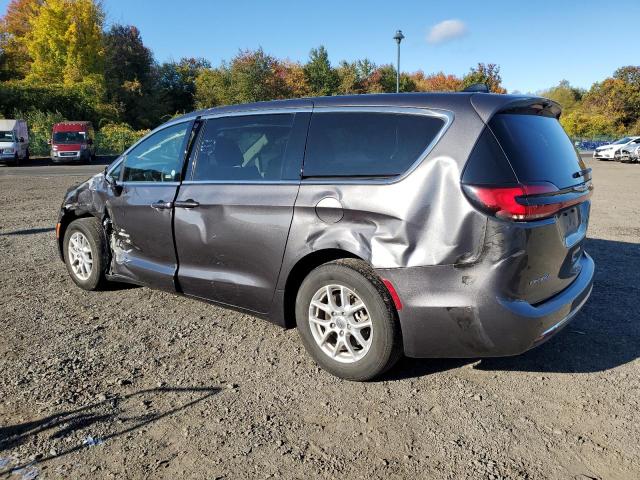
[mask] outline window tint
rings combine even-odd
[[[193,180],[205,181],[210,180],[244,180],[248,181],[279,180],[285,178],[287,148],[292,134],[294,114],[265,114],[261,115],[236,116],[213,119],[207,121],[195,152],[196,158]]]
[[[516,184],[517,181],[510,165],[504,153],[489,128],[485,128],[468,159],[464,170],[462,179],[464,183],[474,185],[497,185]]]
[[[124,164],[124,181],[133,182],[169,182],[180,181],[180,177],[184,148],[184,140],[191,123],[185,122],[161,130],[143,141],[127,154]]]
[[[550,182],[560,189],[574,185],[583,181],[582,177],[575,179],[573,174],[587,168],[558,121],[554,118],[535,115],[509,114],[497,114],[490,120],[490,127],[504,150],[511,165],[519,181],[523,183],[542,182]]]
[[[350,176],[389,176],[402,174],[414,163],[443,127],[444,123],[442,119],[430,116],[386,113],[339,112],[335,113],[314,113],[312,116],[304,164],[304,177]]]

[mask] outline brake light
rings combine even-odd
[[[544,219],[552,216],[562,209],[581,203],[588,199],[591,194],[591,186],[585,187],[584,192],[576,192],[580,195],[569,198],[565,195],[558,195],[557,201],[553,201],[555,194],[561,193],[555,185],[548,183],[542,183],[535,185],[521,185],[505,187],[492,187],[464,185],[463,189],[467,195],[478,208],[499,218],[517,221],[526,221]],[[544,198],[544,202],[539,201]]]

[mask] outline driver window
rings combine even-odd
[[[191,124],[190,122],[185,122],[164,129],[154,134],[136,146],[133,150],[128,153],[124,162],[124,171],[123,182],[179,182],[184,150],[183,144],[187,131]]]

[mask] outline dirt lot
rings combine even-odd
[[[83,179],[73,167],[22,168],[7,176],[11,169],[0,167],[0,472],[0,478],[335,478],[631,479],[640,477],[640,273],[640,165],[592,163],[596,184],[588,249],[597,263],[596,282],[591,300],[572,324],[546,345],[517,358],[480,360],[405,360],[381,381],[364,384],[343,382],[319,370],[304,352],[295,330],[287,331],[251,317],[149,289],[115,287],[108,292],[88,293],[74,287],[55,251],[52,226],[65,189]]]

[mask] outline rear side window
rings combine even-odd
[[[382,113],[345,112],[329,112],[312,114],[304,163],[303,173],[304,177],[381,176],[393,176],[402,174],[414,164],[444,126],[444,121],[436,117],[421,115]]]
[[[574,178],[574,174],[586,168],[584,163],[558,121],[554,118],[540,115],[508,114],[497,114],[491,120],[489,125],[506,154],[511,165],[520,183],[550,182],[560,189],[569,187],[583,181],[582,177]]]
[[[517,184],[517,180],[511,167],[503,151],[489,128],[485,128],[474,147],[465,167],[462,179],[463,183],[474,185],[502,185]]]

